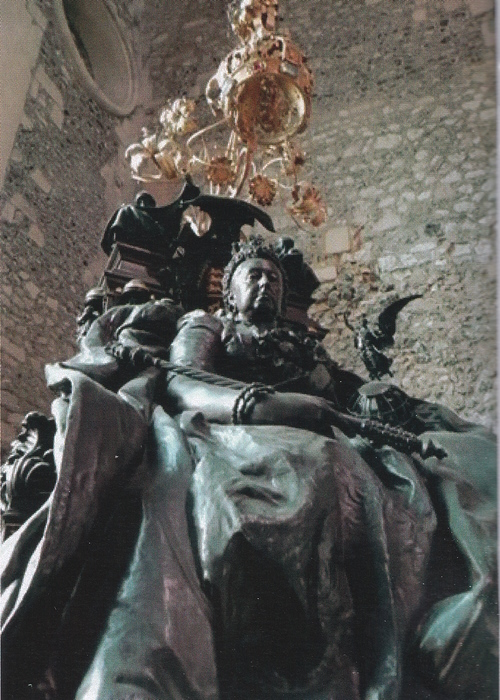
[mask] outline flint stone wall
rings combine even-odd
[[[336,228],[351,231],[350,252],[330,256],[339,279],[323,282],[315,313],[325,327],[333,329],[326,340],[330,350],[341,362],[349,364],[352,354],[352,336],[342,317],[347,310],[353,322],[359,322],[361,312],[374,320],[385,304],[398,296],[421,292],[425,298],[408,305],[399,318],[395,349],[389,352],[394,358],[395,381],[404,389],[425,398],[441,401],[469,418],[493,426],[495,419],[496,327],[495,279],[496,160],[491,65],[488,71],[465,66],[436,93],[423,94],[411,102],[395,100],[381,102],[378,109],[364,101],[342,112],[311,141],[333,212],[341,213]],[[336,159],[329,153],[321,155],[317,146],[330,140],[335,140]],[[372,279],[368,285],[359,279],[361,270]],[[317,271],[328,276],[328,264]],[[348,290],[351,275],[356,292]],[[362,372],[358,358],[352,366]],[[320,263],[321,247],[316,259]]]

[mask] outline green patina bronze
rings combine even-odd
[[[398,391],[385,427],[351,412],[362,406],[364,380],[336,366],[310,332],[285,320],[285,272],[275,251],[256,239],[240,245],[224,276],[224,308],[214,315],[198,309],[187,314],[169,299],[116,306],[97,317],[80,339],[80,352],[72,360],[47,367],[47,381],[57,395],[52,408],[56,426],[53,461],[58,476],[50,497],[3,543],[4,697],[92,700],[409,700],[441,698],[491,700],[497,697],[496,488],[496,449],[493,437],[445,408],[407,396],[390,385],[371,385],[366,396]],[[13,504],[12,480],[20,459],[19,452],[4,472]]]

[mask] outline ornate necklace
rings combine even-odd
[[[240,324],[231,319],[224,319],[224,332],[222,337],[226,350],[227,355],[235,360],[242,360],[257,373],[270,377],[276,382],[281,382],[311,371],[319,362],[331,365],[335,364],[318,341],[305,332],[284,326],[279,326],[261,331],[257,327]]]

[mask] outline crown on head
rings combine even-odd
[[[234,243],[232,247],[232,256],[229,262],[225,268],[222,282],[224,306],[228,311],[230,307],[230,284],[235,271],[240,264],[249,259],[266,259],[271,261],[279,270],[282,276],[283,284],[283,298],[285,306],[288,282],[286,272],[273,246],[267,244],[262,236],[258,235],[253,235],[247,241]]]

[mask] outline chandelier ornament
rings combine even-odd
[[[263,206],[272,205],[279,190],[288,191],[290,198],[288,210],[298,225],[304,223],[318,228],[326,219],[326,206],[316,188],[309,182],[301,181],[299,177],[306,155],[294,139],[307,128],[311,115],[313,75],[301,50],[291,41],[288,32],[276,33],[278,0],[233,0],[228,7],[229,20],[241,44],[225,57],[206,87],[206,100],[216,121],[201,126],[196,115],[196,103],[184,97],[169,101],[160,112],[156,130],[152,133],[143,128],[142,140],[129,146],[125,153],[133,178],[141,182],[176,180],[187,176],[206,185],[211,194],[233,197],[247,197],[252,201]]]

